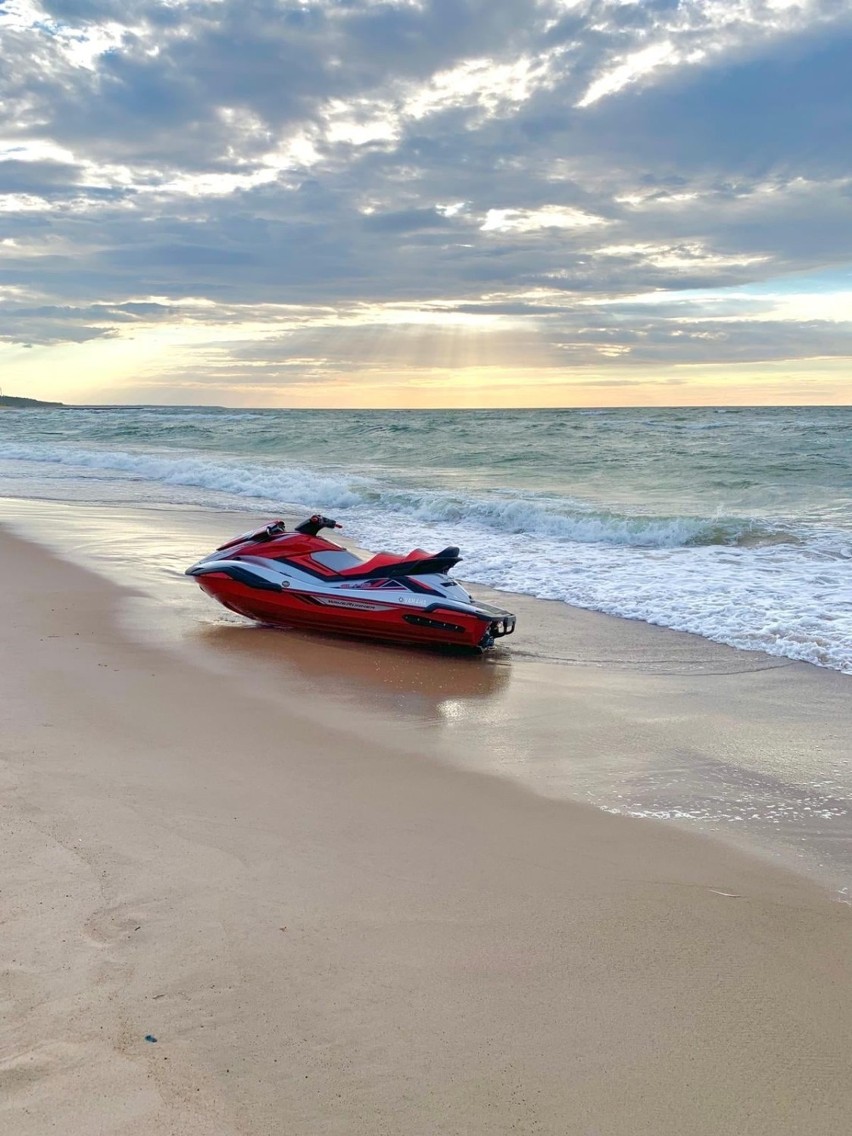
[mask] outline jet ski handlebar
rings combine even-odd
[[[254,543],[261,543],[273,540],[277,537],[286,534],[286,526],[284,520],[276,520],[260,529],[240,535],[218,547],[216,551],[219,552],[231,547],[249,542]],[[342,528],[342,526],[332,519],[316,514],[296,527],[295,531],[305,535],[316,536],[322,528]]]
[[[315,514],[308,519],[297,526],[295,531],[309,536],[316,536],[323,528],[342,528],[342,526],[334,520],[318,514]]]

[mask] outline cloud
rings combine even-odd
[[[448,228],[444,217],[436,207],[402,210],[367,214],[364,218],[363,225],[368,230],[387,233],[409,233],[438,228],[444,229]]]
[[[852,106],[848,97],[852,9],[830,0],[745,0],[624,3],[620,0],[420,0],[416,1],[144,0],[131,6],[102,0],[9,0],[0,7],[0,97],[11,112],[0,146],[0,335],[7,341],[50,344],[186,329],[245,327],[235,346],[193,347],[212,374],[233,365],[234,383],[258,367],[286,382],[296,371],[350,373],[383,351],[393,367],[526,357],[541,368],[617,360],[643,366],[700,360],[737,362],[845,355],[850,347],[847,325],[741,295],[746,286],[772,290],[780,279],[810,275],[810,286],[852,260]],[[726,295],[738,318],[718,317]],[[668,301],[685,296],[689,312]]]

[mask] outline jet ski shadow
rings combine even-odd
[[[253,625],[218,623],[197,630],[199,644],[239,663],[241,674],[248,669],[272,673],[279,682],[285,679],[289,687],[315,697],[327,697],[364,704],[389,704],[396,710],[410,708],[418,716],[440,715],[442,705],[449,701],[490,699],[499,696],[511,681],[510,651],[498,647],[483,655],[451,648],[416,647]]]

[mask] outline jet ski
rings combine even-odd
[[[322,530],[342,528],[336,521],[316,514],[288,532],[283,521],[276,520],[259,529],[234,538],[185,571],[196,579],[203,591],[235,613],[264,624],[329,632],[410,644],[453,644],[482,651],[493,646],[496,639],[514,632],[516,618],[509,612],[475,600],[448,572],[459,563],[459,548],[452,546],[432,554],[418,548],[403,556],[383,552],[364,558],[319,535]]]

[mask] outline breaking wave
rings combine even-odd
[[[563,541],[660,549],[712,545],[753,546],[765,543],[798,543],[800,539],[790,528],[734,517],[666,516],[597,509],[577,500],[521,492],[465,494],[442,490],[389,486],[376,480],[344,472],[303,467],[217,460],[202,456],[174,457],[124,451],[55,448],[44,446],[15,446],[4,449],[3,458],[54,464],[130,479],[194,488],[232,495],[276,508],[380,510],[429,523],[469,523],[501,533],[525,534]]]

